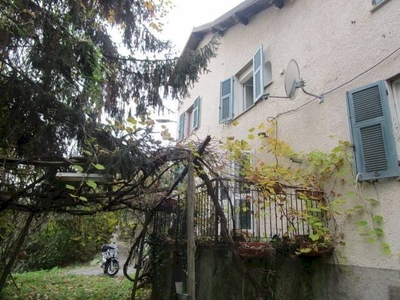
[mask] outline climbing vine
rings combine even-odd
[[[352,172],[351,144],[347,141],[339,140],[334,148],[330,152],[314,151],[308,153],[295,151],[285,142],[278,139],[276,119],[270,118],[267,124],[262,123],[256,128],[250,128],[246,139],[241,140],[233,137],[228,137],[223,147],[228,153],[228,158],[236,162],[241,166],[239,176],[245,179],[247,184],[256,187],[266,196],[277,195],[286,187],[296,187],[296,197],[305,202],[305,208],[299,209],[291,207],[289,211],[280,208],[281,217],[291,223],[289,231],[292,241],[297,243],[296,255],[305,255],[333,249],[337,244],[345,246],[345,235],[339,231],[335,217],[354,218],[360,233],[368,243],[380,243],[381,249],[384,254],[391,254],[390,245],[384,241],[384,231],[382,227],[384,220],[382,216],[375,213],[379,201],[375,199],[365,199],[358,188],[354,191],[343,194],[342,191],[353,189],[354,183]],[[311,228],[307,237],[300,236],[293,225],[293,219],[300,220]],[[251,150],[251,145],[258,145],[257,153],[252,162],[242,154]],[[268,197],[270,202],[287,201],[282,197]],[[234,127],[239,123],[233,122]],[[255,131],[261,132],[256,136]]]

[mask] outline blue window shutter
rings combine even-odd
[[[185,112],[181,114],[179,119],[178,134],[178,140],[182,140],[184,137],[184,131],[185,127],[184,129],[185,121]]]
[[[253,103],[256,103],[261,97],[264,93],[264,68],[263,53],[263,49],[262,45],[261,45],[253,57]]]
[[[194,101],[193,110],[193,124],[192,128],[194,129],[197,129],[199,126],[200,108],[200,97],[196,97],[198,98]]]
[[[231,120],[233,117],[233,77],[230,78],[222,82],[221,83],[220,107],[220,123],[222,123]]]
[[[398,160],[396,150],[393,134],[386,89],[384,81],[379,81],[351,91],[347,92],[347,99],[352,139],[354,145],[355,165],[359,180],[373,180],[382,178],[399,176]]]

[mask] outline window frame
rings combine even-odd
[[[181,114],[179,118],[178,131],[178,141],[180,141],[191,134],[194,131],[199,128],[200,124],[200,96],[198,96],[190,107]]]
[[[262,97],[264,94],[264,77],[265,69],[264,71],[265,66],[264,61],[263,47],[261,44],[253,56],[253,75],[252,73],[253,79],[253,105],[257,103]]]
[[[222,81],[220,85],[220,110],[219,123],[225,123],[238,117],[256,105],[262,98],[266,87],[272,83],[272,74],[270,74],[271,70],[271,63],[269,62],[269,68],[268,70],[264,58],[263,45],[260,45],[257,49],[252,58],[236,73],[231,77]],[[224,84],[227,84],[228,80],[230,80],[231,88],[230,93],[222,90]],[[269,70],[269,74],[269,82],[265,82],[266,78],[266,74]],[[248,92],[250,88],[252,91]]]
[[[200,96],[198,96],[195,100],[193,106],[193,120],[191,128],[191,131],[193,131],[199,128],[200,124]]]
[[[182,141],[185,136],[185,123],[186,111],[182,113],[181,114],[179,118],[178,129],[178,141]]]
[[[252,192],[251,188],[247,186],[246,182],[236,182],[235,180],[234,184],[232,193],[233,193],[234,204],[235,210],[235,222],[237,226],[237,229],[244,230],[252,231],[254,226],[254,222],[253,203],[249,199]],[[231,173],[235,179],[237,178],[241,180],[244,179],[240,173],[241,169],[243,168],[239,162],[233,159],[231,166],[232,166],[232,171]],[[247,150],[242,152],[242,159],[245,155],[247,160],[251,167],[255,161],[253,159],[254,155],[254,150]],[[245,217],[250,219],[245,223],[249,225],[245,229],[242,224],[241,220]],[[249,203],[248,210],[244,211],[242,210],[243,202]]]

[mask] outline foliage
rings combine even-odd
[[[116,218],[114,212],[100,215],[76,217],[60,217],[49,215],[36,218],[31,226],[30,234],[19,251],[21,256],[14,268],[16,271],[37,269],[47,269],[56,266],[71,264],[91,259],[94,254],[98,253],[100,245],[108,241],[115,228]],[[0,214],[0,219],[5,222],[0,222],[0,263],[2,270],[15,247],[17,239],[26,219],[24,215],[11,211],[7,211]]]
[[[2,270],[6,264],[8,256],[10,257],[15,245],[17,242],[19,234],[23,227],[26,219],[25,215],[17,213],[13,211],[5,211],[0,213],[0,270]]]
[[[120,0],[116,1],[58,0],[41,1],[23,0],[0,0],[0,182],[0,215],[18,212],[15,219],[22,220],[25,213],[38,219],[50,212],[61,214],[90,215],[129,208],[136,209],[145,202],[144,192],[166,189],[160,179],[170,169],[169,161],[179,159],[180,150],[161,149],[151,134],[153,121],[149,120],[148,109],[163,109],[163,97],[170,95],[175,99],[188,94],[188,87],[196,81],[200,72],[206,72],[209,60],[214,56],[218,43],[217,36],[197,52],[185,52],[179,60],[172,51],[170,43],[158,38],[162,25],[161,20],[171,7],[171,1],[138,1]],[[59,218],[46,225],[41,237],[46,244],[37,241],[30,246],[45,249],[37,256],[40,262],[34,262],[34,267],[43,267],[45,258],[48,267],[70,260],[79,249],[84,257],[83,244],[92,250],[96,241],[83,239],[85,231],[70,228]],[[20,225],[7,222],[0,229],[1,238],[11,242],[2,248],[0,266],[6,266],[0,277],[1,290],[18,250],[15,243]],[[59,172],[75,173],[76,179],[65,181]],[[60,243],[68,253],[63,259],[58,247]],[[26,237],[25,229],[19,240],[21,244]],[[87,173],[94,174],[96,179],[88,178]],[[136,119],[130,109],[135,109]]]
[[[24,249],[27,255],[27,259],[16,266],[19,269],[28,270],[49,269],[58,266],[70,265],[79,262],[84,262],[92,259],[94,255],[98,253],[101,245],[109,242],[111,236],[114,231],[117,220],[114,213],[109,213],[93,216],[75,216],[51,218],[40,226],[37,231],[31,233]]]
[[[111,300],[130,299],[131,283],[124,278],[101,276],[65,275],[65,270],[56,268],[49,271],[41,271],[18,274],[14,275],[14,278],[19,290],[10,282],[0,295],[0,299],[44,299],[77,300],[86,300],[109,299]],[[137,291],[137,299],[145,300],[150,298],[150,291],[142,289]]]
[[[40,201],[35,201],[40,210],[54,210],[54,202],[50,205],[43,194],[52,196],[71,197],[69,204],[78,203],[89,200],[78,187],[71,184],[60,186],[73,192],[61,192],[59,187],[53,181],[57,172],[64,171],[107,173],[132,181],[139,172],[145,177],[155,174],[156,169],[153,164],[157,154],[155,150],[159,145],[151,136],[152,124],[148,119],[148,108],[163,109],[162,98],[170,94],[175,98],[187,95],[189,86],[197,80],[199,73],[207,71],[207,63],[214,55],[218,43],[217,36],[199,51],[183,53],[180,60],[173,56],[170,43],[158,39],[162,26],[161,20],[171,7],[170,1],[153,1],[133,2],[124,0],[116,1],[48,1],[42,2],[1,0],[0,5],[0,89],[0,154],[3,164],[0,173],[5,184],[0,193],[0,211],[21,200],[25,206],[41,192]],[[85,185],[95,192],[98,185],[95,181],[87,180]],[[14,205],[13,209],[33,211],[37,208]],[[132,117],[131,108],[135,108],[138,119]],[[130,126],[125,125],[126,116]],[[171,136],[164,132],[166,139]]]
[[[158,33],[161,29],[160,19],[166,15],[172,4],[168,1],[153,1],[133,2],[124,0],[116,1],[53,1],[38,2],[27,0],[19,1],[1,0],[0,32],[0,84],[2,92],[0,99],[0,109],[1,147],[10,155],[26,157],[62,155],[71,149],[71,140],[83,141],[84,130],[94,130],[97,118],[105,111],[112,117],[121,120],[127,111],[126,104],[135,102],[137,114],[146,115],[146,107],[162,108],[163,104],[159,90],[164,90],[164,97],[171,92],[174,97],[187,94],[187,86],[197,80],[198,73],[206,69],[208,60],[215,55],[216,39],[198,52],[188,54],[180,61],[170,53],[171,45],[157,38]],[[113,36],[121,35],[122,52],[117,40],[113,40]]]
[[[350,144],[346,141],[341,141],[328,153],[320,151],[314,151],[307,153],[293,151],[288,144],[277,138],[275,119],[269,119],[269,128],[264,124],[260,124],[257,130],[265,130],[265,135],[260,136],[258,154],[265,159],[259,159],[253,164],[242,153],[250,149],[250,142],[255,139],[254,132],[256,128],[251,128],[246,140],[238,140],[230,136],[223,147],[229,152],[229,159],[236,161],[241,165],[239,177],[246,179],[247,185],[254,185],[272,202],[285,201],[285,197],[268,197],[281,193],[284,188],[291,188],[296,190],[296,196],[305,203],[305,208],[290,207],[289,213],[280,207],[280,218],[284,218],[290,225],[291,235],[294,242],[298,244],[297,254],[304,255],[326,251],[337,243],[345,245],[343,233],[336,232],[335,216],[342,215],[364,214],[366,216],[370,216],[370,220],[364,219],[356,222],[360,230],[360,235],[366,237],[366,241],[370,243],[380,241],[383,254],[390,254],[390,246],[383,240],[384,232],[382,228],[383,217],[374,213],[373,209],[380,203],[373,199],[366,200],[358,193],[353,192],[343,195],[336,190],[348,189],[351,185],[347,183],[351,178],[351,169]],[[296,219],[308,225],[312,228],[306,239],[303,237],[299,238],[295,227],[291,222]],[[362,205],[356,205],[350,209],[346,209],[347,199],[361,201]],[[323,190],[325,195],[321,197]]]

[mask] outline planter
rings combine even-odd
[[[238,253],[241,257],[253,258],[258,257],[264,257],[268,255],[271,251],[272,253],[273,249],[269,243],[263,242],[237,242],[236,245]]]

